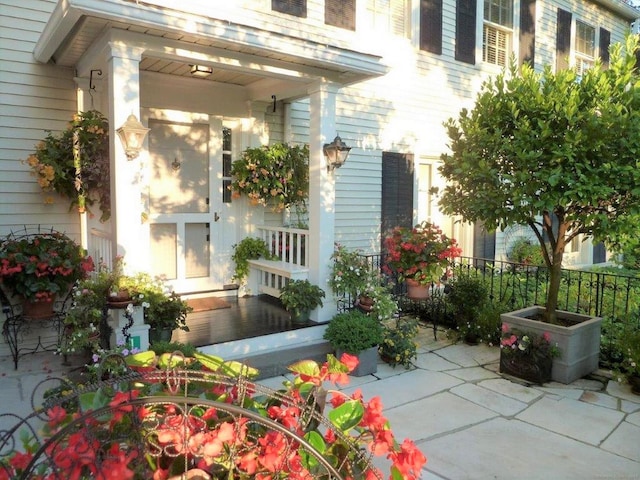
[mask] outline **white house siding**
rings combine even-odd
[[[35,63],[32,52],[36,42],[55,5],[55,1],[39,0],[0,0],[0,127],[0,198],[6,199],[0,203],[0,236],[27,226],[54,227],[77,239],[79,230],[77,214],[67,212],[69,204],[66,199],[53,195],[56,203],[44,205],[44,197],[26,165],[21,162],[34,151],[34,147],[46,134],[45,130],[58,131],[65,128],[76,109],[73,70]]]

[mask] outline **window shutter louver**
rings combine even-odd
[[[455,57],[456,60],[471,64],[475,64],[476,31],[476,0],[456,0],[456,34]]]
[[[420,5],[420,49],[437,54],[442,54],[442,0],[421,0]]]
[[[562,70],[569,67],[570,48],[571,38],[571,26],[572,14],[569,12],[558,8],[557,15],[557,25],[556,48],[556,71]]]
[[[306,18],[307,14],[306,0],[272,0],[271,4],[272,6],[272,10],[278,12],[293,15],[299,17]]]
[[[528,64],[533,67],[535,62],[535,40],[536,18],[536,0],[522,0],[521,4],[520,17],[519,52],[519,61],[520,65],[524,64]]]
[[[610,35],[610,31],[600,27],[599,44],[599,55],[602,62],[604,66],[608,66],[610,58],[609,57]]]
[[[334,26],[350,30],[355,30],[355,0],[325,0],[325,24]]]

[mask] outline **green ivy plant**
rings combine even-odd
[[[236,263],[235,272],[233,279],[240,283],[242,283],[249,273],[249,265],[248,260],[253,259],[257,259],[262,257],[268,259],[273,259],[274,257],[271,253],[266,242],[259,238],[251,237],[247,237],[233,246],[232,260]]]

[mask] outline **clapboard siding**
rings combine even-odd
[[[27,224],[59,229],[75,236],[79,231],[77,216],[68,211],[68,202],[54,194],[55,201],[53,205],[45,204],[43,195],[24,160],[34,151],[34,147],[46,134],[45,130],[57,131],[66,127],[75,110],[76,102],[73,78],[73,69],[39,64],[33,59],[33,49],[38,38],[55,5],[55,1],[35,0],[0,0],[0,42],[3,46],[0,50],[0,102],[2,109],[0,120],[0,170],[0,198],[10,198],[12,201],[0,201],[0,236]]]

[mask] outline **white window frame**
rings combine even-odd
[[[586,70],[593,67],[596,58],[598,30],[593,26],[577,18],[574,23],[572,35],[573,49],[573,63],[579,76],[582,76]],[[580,25],[590,29],[593,33],[591,49],[591,52],[587,51],[582,51],[578,49],[579,41],[578,34]]]
[[[517,6],[515,0],[510,0],[511,4],[510,11],[511,15],[508,22],[505,20],[504,24],[497,23],[485,18],[485,4],[492,2],[492,0],[484,0],[482,11],[483,26],[482,33],[482,59],[484,63],[504,67],[508,66],[509,58],[513,50],[514,26],[515,12]],[[488,45],[487,40],[491,36],[496,40]],[[492,55],[488,55],[490,50],[492,50]]]

